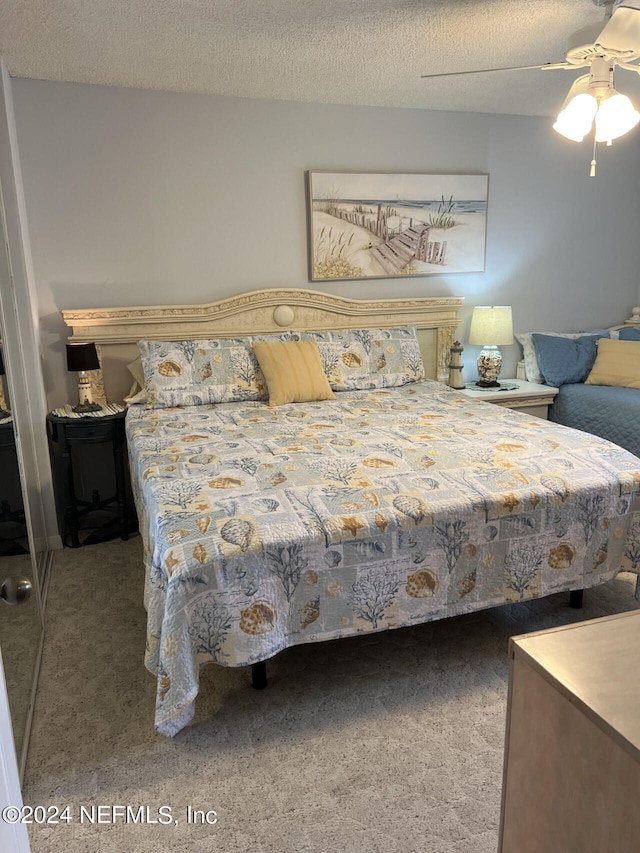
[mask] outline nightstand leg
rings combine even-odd
[[[122,441],[114,440],[113,445],[114,462],[116,482],[116,492],[121,540],[128,540],[127,519],[126,492],[125,479],[123,446]]]
[[[62,454],[63,464],[66,475],[65,511],[64,516],[68,532],[71,538],[71,547],[76,548],[80,547],[78,533],[79,525],[76,502],[73,469],[71,453],[71,449],[68,445],[64,447]]]
[[[576,609],[581,609],[583,605],[583,589],[576,590],[570,591],[569,606]]]

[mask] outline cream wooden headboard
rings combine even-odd
[[[446,382],[448,377],[448,360],[463,297],[425,297],[358,300],[305,289],[276,288],[253,291],[207,304],[163,306],[145,306],[62,311],[65,322],[71,329],[70,342],[92,341],[99,345],[106,397],[111,402],[121,401],[131,388],[132,379],[126,365],[138,356],[138,340],[185,340],[272,333],[287,329],[308,330],[390,327],[412,324],[417,327],[427,376]]]

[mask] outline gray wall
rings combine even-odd
[[[59,312],[64,308],[207,301],[251,289],[278,286],[307,286],[305,170],[488,172],[490,177],[486,273],[313,285],[315,289],[357,298],[449,294],[466,296],[459,336],[464,343],[473,304],[512,304],[516,330],[572,330],[620,322],[639,299],[640,241],[640,163],[637,132],[598,153],[597,176],[589,179],[590,146],[573,144],[555,135],[547,118],[292,103],[145,91],[15,79],[14,97],[41,320],[46,388],[50,407],[76,397],[74,378],[66,375],[63,353],[67,333]],[[503,348],[506,375],[513,374],[519,353],[517,346]],[[471,380],[477,348],[467,347],[465,377]]]

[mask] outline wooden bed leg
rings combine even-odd
[[[569,602],[570,607],[577,609],[582,608],[583,604],[583,589],[576,590],[570,591]]]
[[[252,676],[252,687],[255,689],[264,689],[267,685],[267,680],[266,661],[262,661],[252,664],[251,668]]]

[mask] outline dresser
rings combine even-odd
[[[499,853],[637,853],[640,849],[640,667],[637,659],[640,646],[640,611],[635,611],[510,639],[510,669]]]

